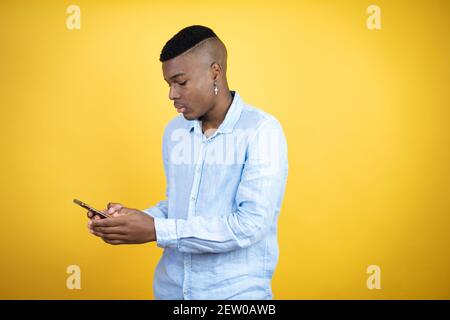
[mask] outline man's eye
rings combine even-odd
[[[179,83],[179,85],[183,86],[187,83],[187,79],[186,81],[182,82]]]

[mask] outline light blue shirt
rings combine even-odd
[[[215,133],[207,137],[202,131],[201,120],[187,120],[181,115],[174,118],[166,127],[163,138],[163,159],[166,178],[166,199],[143,211],[154,217],[158,247],[165,249],[155,271],[153,286],[155,299],[273,299],[271,281],[278,259],[277,222],[285,190],[288,169],[286,140],[280,123],[272,116],[243,102],[237,92],[231,91],[234,96],[225,118]]]

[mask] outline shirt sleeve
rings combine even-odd
[[[163,145],[162,149],[163,161],[164,168],[166,179],[166,191],[165,193],[166,199],[159,202],[154,206],[143,210],[142,211],[147,214],[155,218],[167,219],[168,215],[168,209],[169,189],[169,181],[168,177],[169,177],[168,153],[167,148],[168,150],[167,142],[168,130],[166,127],[163,137]]]
[[[154,218],[158,218],[167,219],[168,215],[168,202],[167,200],[163,200],[159,202],[154,206],[143,210],[141,210],[145,213],[153,217]]]
[[[276,223],[275,216],[280,210],[281,200],[284,194],[288,168],[287,155],[287,143],[281,126],[276,119],[270,118],[261,125],[249,142],[247,148],[247,156],[236,195],[236,210],[226,215],[211,217],[195,216],[186,220],[180,219],[167,219],[155,218],[155,226],[157,237],[157,246],[164,248],[178,248],[179,251],[187,253],[219,253],[247,247],[264,238],[272,224]]]

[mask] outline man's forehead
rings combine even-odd
[[[191,70],[192,62],[184,56],[179,56],[167,61],[166,61],[162,63],[163,73],[166,80],[168,80],[176,77],[176,76],[188,74]]]

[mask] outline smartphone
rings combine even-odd
[[[103,219],[105,218],[109,218],[110,216],[110,215],[94,208],[81,201],[77,199],[74,199],[73,202],[84,208],[97,214]]]

